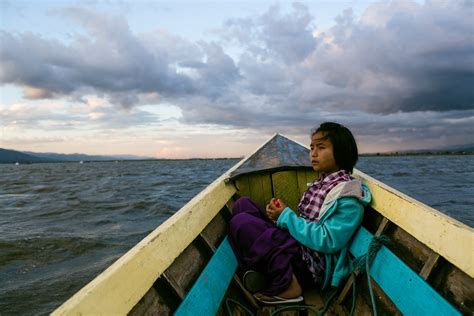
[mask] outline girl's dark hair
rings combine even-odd
[[[329,122],[323,122],[318,128],[313,130],[311,136],[319,132],[323,133],[325,138],[329,138],[332,144],[334,156],[336,164],[339,168],[347,171],[351,173],[353,172],[353,169],[358,159],[358,150],[357,145],[353,136],[349,129],[346,127],[337,123]]]

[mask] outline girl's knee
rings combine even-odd
[[[262,217],[262,211],[258,205],[251,199],[249,197],[243,196],[236,200],[234,203],[232,211],[233,215],[234,216],[241,213],[248,213],[254,215],[252,216]]]
[[[244,213],[238,213],[240,214],[236,214],[230,219],[229,224],[229,233],[232,238],[236,238],[240,235],[242,230],[246,228],[247,225],[248,227],[249,221],[248,214]]]
[[[239,213],[234,215],[231,219],[229,223],[229,231],[231,235],[235,236],[243,234],[244,235],[254,235],[256,236],[262,233],[267,229],[268,229],[270,225],[261,219],[256,217],[251,214],[243,212],[245,213]]]
[[[234,202],[233,206],[233,210],[239,209],[242,205],[242,204],[246,204],[251,202],[252,201],[249,197],[245,196],[241,196],[235,201]]]
[[[237,213],[239,214],[235,214],[230,220],[229,224],[229,228],[232,230],[236,230],[243,226],[248,225],[251,220],[252,220],[248,214],[246,213]]]

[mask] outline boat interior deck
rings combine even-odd
[[[227,223],[231,216],[232,202],[240,196],[249,196],[263,206],[272,196],[285,196],[289,206],[295,209],[301,195],[308,185],[317,175],[311,170],[302,169],[244,175],[234,181],[237,191],[216,216],[155,283],[152,288],[129,314],[142,315],[151,310],[158,310],[165,306],[164,313],[172,313],[177,309],[218,247],[227,235]],[[473,309],[474,286],[470,277],[402,229],[388,220],[369,205],[366,209],[362,226],[373,235],[384,235],[389,237],[391,241],[388,248],[448,302],[464,313],[470,314]],[[250,293],[245,290],[239,277],[236,273],[232,279],[217,312],[218,315],[227,315],[226,304],[230,299],[236,300],[248,308],[256,315],[270,315],[277,308],[269,306],[259,306]],[[349,278],[332,301],[325,315],[349,315],[352,304],[352,280]],[[357,275],[355,315],[369,315],[372,311],[366,274]],[[398,315],[402,314],[395,304],[372,278],[371,281],[375,293],[378,315]],[[312,290],[304,293],[305,303],[321,309],[333,290],[320,291]],[[231,303],[233,315],[246,315],[245,310]],[[281,315],[305,315],[306,311],[284,311]],[[160,300],[166,300],[165,304]]]

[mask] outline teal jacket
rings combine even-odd
[[[371,195],[369,189],[358,180],[354,179],[350,181],[339,183],[328,193],[323,203],[317,222],[308,222],[303,218],[298,216],[294,211],[287,207],[283,210],[276,223],[278,227],[287,229],[292,236],[299,242],[307,247],[325,255],[326,263],[326,267],[325,278],[323,288],[325,288],[330,282],[331,286],[339,286],[341,283],[351,271],[348,255],[349,249],[349,242],[361,223],[363,218],[364,208],[371,200]]]

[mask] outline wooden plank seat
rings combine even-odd
[[[407,265],[385,246],[381,246],[374,259],[370,267],[370,276],[391,300],[403,315],[460,315],[462,314],[458,311],[428,284],[423,278],[408,267]],[[350,252],[354,257],[358,257],[367,253],[373,235],[362,226],[355,235],[350,248]]]
[[[190,315],[215,315],[217,312],[228,287],[238,266],[237,260],[226,237],[220,245],[207,265],[193,286],[180,305],[175,314],[179,316]]]

